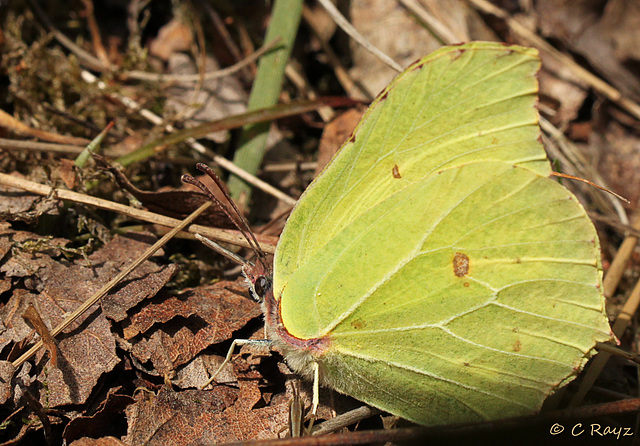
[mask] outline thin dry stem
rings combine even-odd
[[[314,427],[312,434],[313,436],[324,435],[338,431],[361,421],[383,412],[381,410],[367,406],[362,406],[348,412],[341,414]]]
[[[232,75],[254,62],[266,53],[272,50],[278,46],[280,42],[278,39],[274,41],[266,44],[256,51],[237,63],[223,69],[204,73],[203,75],[199,74],[172,74],[152,73],[136,70],[129,71],[123,74],[125,79],[131,79],[155,82],[197,82],[202,78],[206,80],[218,79]]]
[[[606,182],[599,173],[569,139],[558,129],[544,117],[540,116],[539,121],[541,127],[549,136],[555,144],[545,144],[545,147],[551,155],[559,159],[566,170],[570,173],[589,178],[606,188],[607,186]],[[624,225],[629,223],[626,212],[620,201],[614,198],[610,195],[594,194],[589,190],[590,195],[599,208],[605,210],[605,213],[615,213],[619,219]],[[606,202],[611,203],[612,212]]]
[[[30,136],[45,140],[64,144],[81,145],[89,143],[89,140],[82,138],[66,136],[55,133],[33,128],[26,125],[1,109],[0,110],[0,127],[6,128],[16,133]]]
[[[638,241],[638,237],[633,236],[626,237],[611,264],[604,279],[603,287],[603,291],[606,297],[611,297],[614,293],[625,270]],[[584,377],[580,384],[578,390],[570,402],[570,406],[576,406],[580,404],[602,371],[612,354],[610,351],[601,351],[584,373]],[[629,325],[633,316],[637,311],[640,304],[640,281],[638,281],[617,317],[613,325],[612,332],[619,338],[622,336]],[[635,215],[633,227],[640,230],[640,215]]]
[[[285,68],[285,74],[290,81],[294,84],[307,99],[312,100],[317,100],[318,96],[307,80],[303,73],[294,67],[292,63],[288,63]],[[325,123],[331,121],[335,115],[335,111],[329,106],[318,108],[317,112]]]
[[[0,184],[21,189],[44,196],[53,196],[59,199],[85,204],[112,211],[140,220],[169,227],[174,227],[180,224],[180,220],[138,209],[132,207],[63,189],[54,189],[49,186],[40,184],[6,174],[0,173]],[[213,228],[194,224],[186,228],[185,231],[194,234],[198,233],[216,240],[244,247],[251,248],[249,244],[238,231]],[[257,237],[262,250],[270,254],[275,253],[276,238],[257,234]]]
[[[64,34],[55,27],[41,8],[37,0],[30,0],[29,2],[35,14],[44,24],[48,31],[52,33],[54,37],[61,45],[65,47],[71,52],[77,56],[81,63],[94,70],[103,71],[107,69],[100,60],[76,44]]]
[[[603,191],[612,195],[630,205],[630,201],[627,199],[605,187],[596,184],[590,181],[580,177],[572,175],[562,173],[558,172],[552,172],[552,175],[561,178],[570,179],[582,182]]]
[[[624,240],[612,261],[603,282],[603,291],[606,297],[612,297],[619,283],[638,242],[638,237],[629,234]],[[640,230],[640,211],[632,217],[633,222],[632,227],[637,230]]]
[[[319,2],[340,28],[365,49],[397,72],[402,72],[402,67],[382,51],[376,47],[357,31],[339,11],[333,3],[329,0],[319,0]]]
[[[91,0],[82,0],[85,8],[85,14],[92,39],[93,47],[95,52],[106,69],[111,69],[112,65],[108,57],[107,52],[103,44],[99,27],[95,17],[93,1]]]
[[[416,0],[399,0],[400,3],[419,18],[438,39],[448,45],[456,43],[464,42],[468,40],[468,36],[457,36],[455,33],[439,20],[431,14]]]
[[[569,403],[569,407],[574,407],[579,405],[600,375],[606,364],[611,356],[611,353],[607,351],[601,351],[595,358],[584,374],[579,386],[578,390]],[[640,304],[640,281],[638,281],[617,317],[613,325],[612,331],[618,338],[622,336],[628,327]]]
[[[320,25],[317,21],[312,10],[307,5],[303,5],[303,17],[314,33],[321,45],[328,62],[332,67],[337,80],[350,98],[362,100],[372,100],[374,96],[371,92],[367,91],[365,87],[355,82],[350,76],[348,71],[343,65],[339,58],[333,50],[329,43],[322,36]]]

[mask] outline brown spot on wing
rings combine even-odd
[[[401,178],[401,176],[398,165],[396,164],[395,164],[392,169],[392,172],[393,178],[397,179]]]
[[[468,256],[464,253],[456,252],[453,259],[453,270],[454,274],[458,277],[463,277],[469,272],[470,260]]]
[[[353,321],[352,321],[350,325],[354,328],[357,329],[361,329],[365,327],[367,325],[365,321],[361,318]]]
[[[453,57],[452,56],[452,61],[454,61],[463,55],[466,50],[465,48],[461,48],[463,49],[459,49],[455,52],[451,53]]]

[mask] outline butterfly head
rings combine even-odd
[[[250,289],[252,298],[261,304],[267,295],[272,289],[272,274],[271,269],[262,258],[258,258],[257,264],[245,263],[244,262],[242,270]]]

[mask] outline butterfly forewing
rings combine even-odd
[[[538,140],[536,102],[537,81],[534,76],[539,67],[539,60],[532,56],[534,50],[514,47],[508,50],[500,44],[476,44],[472,46],[462,46],[438,51],[417,62],[394,81],[371,106],[358,127],[354,137],[344,145],[334,160],[306,192],[291,217],[281,239],[274,278],[277,289],[285,283],[289,275],[314,255],[316,251],[358,216],[376,203],[417,181],[421,181],[440,170],[484,159],[523,165],[544,175],[550,174],[548,162]]]

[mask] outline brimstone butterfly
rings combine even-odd
[[[553,390],[573,379],[592,353],[595,342],[611,339],[602,293],[599,242],[594,228],[578,200],[553,178],[540,138],[536,105],[539,62],[535,49],[486,42],[477,42],[440,49],[407,68],[378,96],[339,153],[303,194],[288,220],[275,253],[272,279],[263,260],[245,270],[263,304],[268,333],[294,371],[311,378],[316,369],[321,383],[376,407],[421,424],[430,425],[497,419],[535,412]]]

